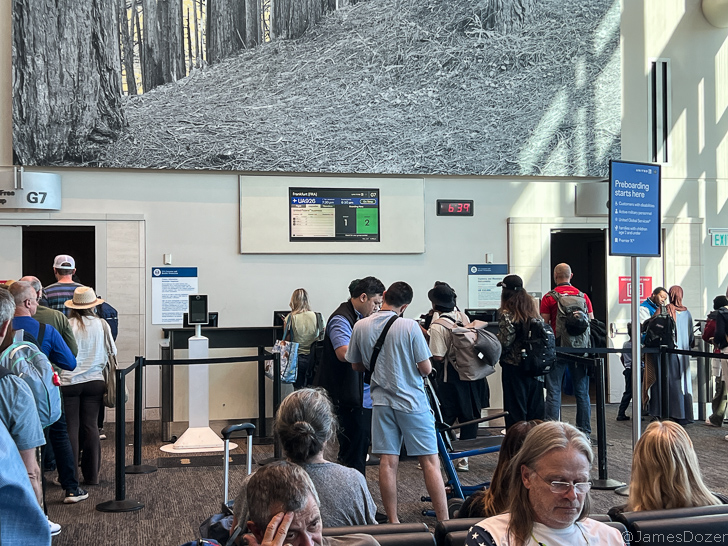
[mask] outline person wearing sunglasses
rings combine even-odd
[[[620,546],[624,544],[621,534],[616,529],[587,517],[590,509],[589,491],[591,487],[589,476],[594,455],[587,437],[572,425],[555,421],[549,421],[538,425],[529,432],[522,446],[511,463],[510,498],[508,512],[483,520],[469,529],[466,546],[496,545],[507,546],[552,546],[557,545]]]

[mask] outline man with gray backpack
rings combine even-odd
[[[555,288],[544,296],[541,302],[540,313],[542,317],[554,330],[557,346],[565,347],[586,348],[590,347],[590,338],[589,321],[594,318],[591,301],[588,296],[571,284],[573,274],[569,265],[561,262],[554,269]],[[559,420],[561,408],[561,389],[565,370],[568,366],[573,384],[577,407],[576,418],[576,427],[590,437],[591,432],[590,415],[589,380],[588,371],[585,365],[566,358],[557,358],[555,368],[543,379],[546,390],[545,415],[546,420]]]
[[[0,419],[7,429],[16,446],[25,467],[39,505],[43,506],[43,498],[40,467],[38,463],[39,448],[46,443],[43,433],[43,425],[54,418],[60,412],[60,408],[51,408],[49,403],[46,414],[40,414],[35,400],[36,396],[29,382],[20,377],[13,361],[7,357],[20,344],[14,343],[11,331],[11,320],[15,311],[15,302],[8,290],[0,289]],[[48,526],[51,536],[60,533],[61,526],[48,520]]]

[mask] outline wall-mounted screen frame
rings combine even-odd
[[[396,255],[425,253],[425,204],[424,179],[391,177],[383,178],[373,178],[354,176],[329,176],[241,175],[239,179],[240,203],[240,254],[264,254],[271,255],[294,254],[387,254]],[[378,190],[380,202],[379,213],[379,241],[353,241],[349,243],[340,241],[290,241],[290,188],[332,188],[343,189],[352,188]]]
[[[378,188],[337,188],[289,187],[289,242],[380,242],[379,220],[380,206],[380,193]]]

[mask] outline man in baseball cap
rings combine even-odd
[[[82,285],[73,281],[72,277],[76,271],[76,265],[73,256],[61,254],[55,257],[53,264],[54,274],[58,281],[44,288],[44,302],[47,307],[58,310],[68,316],[70,310],[65,305],[65,301],[72,299],[75,289]]]

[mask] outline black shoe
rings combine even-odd
[[[378,511],[375,514],[375,520],[380,524],[384,524],[388,522],[388,518],[387,518],[386,514],[385,514]]]
[[[617,421],[625,421],[630,420],[630,417],[624,414],[619,414],[616,418]]]
[[[79,502],[88,498],[89,495],[87,491],[79,487],[74,490],[67,490],[63,503],[70,504]]]

